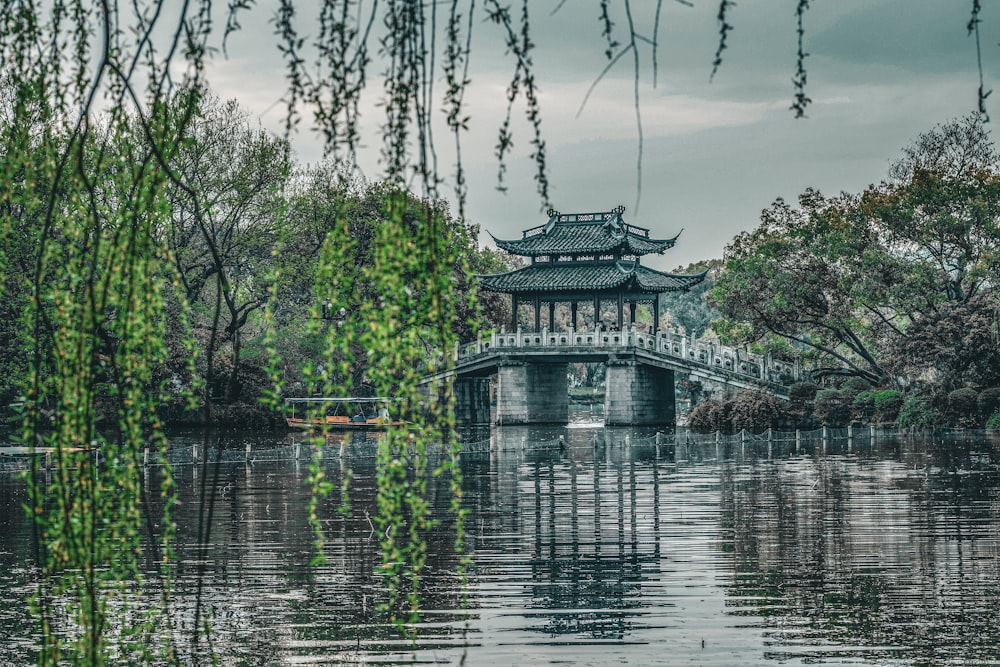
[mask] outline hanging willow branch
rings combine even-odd
[[[635,117],[637,138],[636,173],[636,200],[635,207],[637,212],[641,201],[643,154],[643,129],[641,117],[640,75],[641,59],[638,47],[639,41],[651,45],[654,80],[654,87],[656,79],[659,24],[663,0],[657,0],[652,39],[637,32],[630,0],[625,0],[623,4],[628,28],[627,42],[619,52],[613,54],[612,49],[620,44],[612,37],[613,25],[607,12],[607,3],[602,3],[602,34],[608,42],[609,46],[605,53],[609,61],[588,88],[575,115],[579,118],[596,87],[621,59],[627,55],[631,55],[633,68],[633,105]],[[682,4],[689,5],[685,0],[677,0]]]
[[[980,39],[980,24],[981,20],[979,16],[981,9],[981,4],[980,0],[973,0],[973,4],[970,19],[967,25],[967,30],[969,35],[975,35],[977,65],[979,78],[978,97],[977,95],[978,110],[982,115],[985,122],[989,122],[989,118],[986,108],[986,100],[992,92],[992,90],[985,90]]]
[[[472,23],[475,7],[474,0],[470,2],[467,13],[464,43],[462,37],[462,16],[459,5],[459,0],[453,0],[450,7],[447,32],[446,55],[443,66],[445,75],[446,89],[444,103],[447,124],[452,133],[455,147],[455,183],[454,188],[460,219],[465,219],[465,205],[468,191],[462,160],[462,133],[468,130],[469,117],[464,114],[464,95],[469,82],[469,68],[472,33]]]
[[[718,10],[717,17],[717,21],[719,25],[719,40],[714,59],[712,63],[712,70],[709,77],[710,81],[714,79],[714,77],[722,63],[722,53],[727,47],[727,39],[730,31],[733,29],[733,25],[728,22],[728,12],[736,3],[732,0],[721,0]]]
[[[797,40],[796,71],[793,82],[795,93],[790,109],[794,111],[796,119],[805,117],[805,110],[812,100],[805,94],[807,79],[807,72],[805,66],[805,59],[809,55],[804,49],[805,30],[804,25],[804,16],[809,7],[809,0],[799,0],[796,8],[797,28]]]
[[[176,654],[169,583],[172,558],[171,478],[168,465],[154,494],[140,476],[140,453],[151,445],[162,453],[166,445],[158,413],[160,394],[152,379],[166,357],[164,276],[169,274],[169,260],[155,239],[168,210],[163,192],[169,175],[162,167],[172,158],[195,104],[172,103],[171,57],[183,50],[189,81],[197,80],[207,48],[209,4],[194,4],[187,21],[170,31],[157,12],[122,10],[112,3],[52,2],[48,21],[37,8],[23,4],[0,18],[0,71],[7,73],[16,92],[0,129],[4,161],[1,198],[11,206],[3,227],[29,235],[33,255],[25,341],[33,355],[22,381],[26,399],[20,437],[25,444],[50,447],[55,464],[54,483],[43,481],[36,468],[29,478],[39,571],[33,604],[41,624],[40,663],[105,664],[110,642],[122,660],[151,661]],[[159,604],[140,601],[141,618],[122,623],[111,598],[143,601],[139,561],[150,556],[160,588]],[[55,609],[71,609],[72,628],[65,632],[54,626]],[[96,428],[106,403],[117,430],[112,436]],[[166,56],[158,56],[151,43],[155,33],[167,34]],[[146,94],[136,91],[135,79],[145,79]],[[5,254],[19,249],[4,242]]]
[[[546,163],[546,147],[541,130],[541,114],[532,59],[530,53],[534,46],[530,37],[528,7],[528,0],[523,0],[521,16],[518,29],[514,28],[508,7],[499,5],[498,0],[487,0],[488,19],[501,27],[505,34],[505,42],[509,53],[513,54],[516,63],[515,70],[507,90],[507,106],[504,120],[499,130],[495,153],[499,163],[497,189],[506,191],[504,177],[506,173],[506,160],[513,146],[511,123],[513,105],[523,90],[527,106],[526,116],[533,129],[533,137],[530,143],[533,147],[531,156],[536,166],[535,174],[536,188],[541,200],[543,209],[549,206],[549,184]]]
[[[615,52],[619,45],[618,41],[614,38],[613,31],[614,25],[609,14],[609,8],[610,0],[601,0],[600,5],[601,12],[600,19],[602,26],[602,36],[605,37],[607,44],[605,51],[606,58],[610,60]]]

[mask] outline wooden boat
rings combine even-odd
[[[284,401],[290,405],[291,411],[286,418],[286,423],[290,428],[311,429],[327,428],[331,430],[374,430],[403,425],[407,422],[393,419],[390,415],[388,407],[395,399],[387,398],[366,398],[349,397],[345,398],[288,398]],[[323,413],[317,417],[318,410],[310,410],[318,405],[323,405]]]

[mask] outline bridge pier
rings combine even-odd
[[[497,413],[497,424],[505,425],[520,424],[562,423],[568,422],[568,388],[566,363],[537,363],[508,361],[498,366]]]
[[[479,424],[487,424],[491,423],[490,381],[488,377],[466,377],[455,379],[453,387],[455,402],[455,417],[459,423],[472,425]]]
[[[634,360],[620,360],[610,359],[606,364],[604,417],[606,426],[629,425],[676,425],[674,375],[673,371],[639,363]]]

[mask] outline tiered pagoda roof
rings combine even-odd
[[[498,247],[513,254],[534,257],[548,255],[576,255],[619,251],[623,254],[640,255],[655,253],[661,254],[674,246],[678,235],[668,239],[650,239],[648,229],[624,223],[622,219],[620,209],[607,213],[572,214],[567,215],[551,212],[549,223],[524,231],[521,239],[511,240],[494,239]]]
[[[667,239],[651,239],[648,229],[625,223],[622,217],[624,207],[620,206],[608,212],[569,214],[550,211],[548,223],[525,231],[519,240],[494,240],[499,248],[511,253],[531,258],[531,265],[507,273],[479,276],[481,286],[490,291],[514,294],[580,293],[622,291],[632,294],[653,294],[686,290],[704,280],[705,273],[688,275],[664,273],[641,265],[639,257],[652,253],[661,254],[674,246],[679,234]]]
[[[482,286],[491,291],[506,293],[579,292],[614,290],[618,288],[650,294],[686,290],[702,281],[705,274],[688,275],[663,273],[639,264],[637,260],[620,260],[609,262],[566,262],[557,264],[537,263],[508,273],[479,276]]]

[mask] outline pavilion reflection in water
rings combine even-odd
[[[621,639],[628,635],[639,616],[645,615],[643,586],[656,578],[663,558],[660,519],[661,472],[671,464],[668,447],[625,448],[610,430],[565,431],[564,441],[553,437],[538,445],[539,431],[526,427],[502,427],[495,430],[493,447],[489,453],[490,489],[477,489],[477,509],[482,533],[491,537],[476,545],[477,563],[502,578],[505,568],[516,563],[526,570],[518,578],[527,583],[526,604],[534,621],[533,629],[548,634],[566,634],[597,639]],[[499,547],[508,546],[514,554]]]

